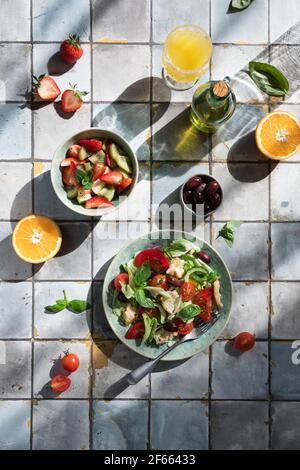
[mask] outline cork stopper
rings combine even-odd
[[[216,83],[215,84],[213,87],[213,94],[218,97],[220,98],[224,98],[229,94],[230,90],[229,85],[224,81],[220,81]]]

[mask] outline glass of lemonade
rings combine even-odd
[[[213,48],[211,39],[207,33],[200,27],[192,25],[183,25],[175,28],[167,36],[163,52],[163,76],[168,86],[177,90],[185,90],[193,87],[199,78],[206,72],[208,64],[211,58]]]

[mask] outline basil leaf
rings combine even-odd
[[[71,301],[69,301],[67,308],[72,311],[76,313],[81,313],[85,311],[91,307],[89,303],[87,301],[75,299]]]
[[[254,0],[231,0],[231,1],[228,8],[228,13],[235,13],[243,10],[249,7]]]
[[[135,292],[129,284],[125,284],[124,282],[120,282],[121,288],[122,293],[123,293],[128,300],[134,298],[135,296]]]
[[[197,305],[193,304],[189,304],[187,305],[181,309],[177,315],[179,317],[185,322],[186,322],[192,319],[196,316],[201,312],[201,308]]]
[[[142,317],[143,317],[145,332],[143,338],[143,342],[150,342],[152,341],[157,328],[158,323],[156,318],[152,318],[147,315],[148,314],[143,314]]]
[[[139,305],[146,308],[154,308],[155,306],[155,304],[152,299],[151,299],[147,297],[143,288],[140,288],[136,290],[135,294],[135,298]]]
[[[272,65],[265,63],[257,62],[253,61],[249,63],[249,74],[251,78],[258,87],[262,91],[271,96],[283,96],[287,94],[289,90],[289,81],[282,72]]]
[[[242,221],[229,221],[226,225],[228,226],[226,227],[232,230],[234,230],[240,227],[243,223]]]
[[[150,265],[149,263],[145,263],[139,267],[138,268],[135,273],[134,276],[134,284],[137,286],[143,286],[146,282],[151,276],[151,272]]]
[[[79,169],[76,169],[75,172],[75,177],[77,180],[77,181],[81,182],[81,180],[82,180],[86,177],[86,173],[83,171]]]
[[[68,303],[68,301],[63,299],[58,299],[55,304],[46,306],[45,308],[48,312],[57,313],[63,310],[67,307]]]

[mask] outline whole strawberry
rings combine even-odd
[[[83,50],[80,43],[80,37],[77,35],[70,35],[69,38],[63,41],[60,47],[60,52],[65,62],[69,64],[73,64],[79,60],[83,54]]]
[[[61,100],[61,106],[63,111],[67,113],[75,112],[77,110],[81,107],[83,103],[82,96],[84,96],[88,94],[88,92],[76,90],[76,85],[73,86],[70,84],[71,89],[68,89],[63,92]]]
[[[38,77],[34,76],[33,77],[33,92],[37,94],[42,100],[49,101],[53,101],[59,96],[61,92],[53,78],[47,75],[43,74]]]

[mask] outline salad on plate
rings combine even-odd
[[[128,328],[125,337],[129,339],[137,339],[141,338],[143,343],[158,345],[178,339],[180,336],[189,334],[194,329],[194,320],[199,317],[205,322],[209,322],[217,315],[223,306],[220,291],[220,275],[210,267],[211,257],[206,251],[201,251],[198,246],[186,239],[177,239],[163,246],[157,246],[142,250],[122,266],[122,270],[115,278],[113,283],[112,306],[113,313],[119,317],[119,321]]]
[[[112,140],[86,139],[81,139],[75,144],[69,147],[65,157],[60,163],[63,184],[68,198],[78,204],[83,205],[86,209],[113,206],[119,195],[133,184],[132,169],[132,165],[130,159]]]

